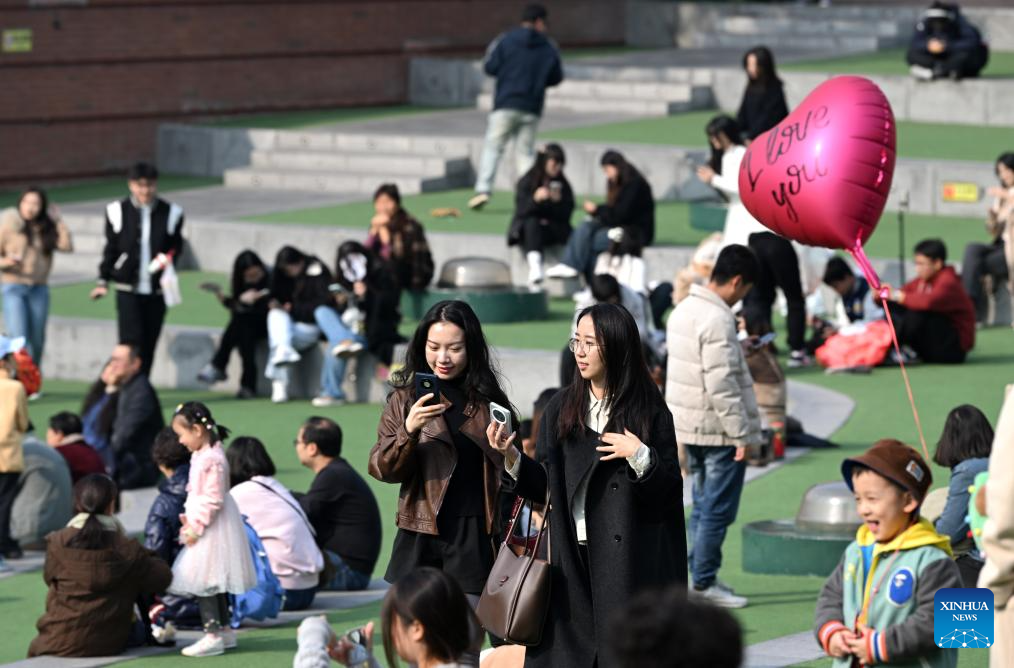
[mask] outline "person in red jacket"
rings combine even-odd
[[[61,454],[67,462],[74,483],[87,475],[94,473],[106,474],[106,470],[103,460],[96,450],[86,442],[82,434],[83,428],[81,419],[75,414],[68,412],[60,412],[50,418],[46,439],[48,444]]]
[[[976,318],[974,306],[954,268],[946,264],[947,248],[941,239],[926,239],[915,246],[914,255],[917,277],[899,289],[891,290],[890,309],[900,344],[905,346],[926,362],[951,364],[964,362],[967,354],[974,347]]]

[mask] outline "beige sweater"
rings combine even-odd
[[[0,371],[0,473],[9,473],[22,472],[24,465],[22,442],[29,425],[29,420],[26,394],[20,382],[9,378]]]
[[[15,207],[11,207],[0,212],[0,280],[3,284],[46,285],[52,266],[52,254],[47,255],[42,251],[41,244],[37,237],[31,246],[24,232],[25,222]],[[60,220],[56,221],[58,234],[56,250],[64,252],[71,252],[73,248],[70,232],[65,224]],[[13,259],[21,257],[21,263],[15,263]]]
[[[1005,607],[1014,592],[1014,392],[1009,390],[997,423],[989,464],[989,475],[986,487],[986,508],[987,518],[983,530],[983,540],[986,562],[980,574],[978,586],[993,590],[997,608]]]

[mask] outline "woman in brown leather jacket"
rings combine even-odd
[[[389,397],[378,427],[378,440],[370,454],[369,473],[380,481],[400,484],[396,536],[385,580],[392,583],[418,566],[432,566],[453,576],[475,603],[493,563],[500,517],[499,502],[503,456],[488,445],[489,402],[510,407],[476,315],[464,301],[443,301],[433,306],[420,322],[408,349],[405,366],[392,377],[396,389]],[[431,395],[416,396],[414,388],[415,372],[435,374],[439,380],[439,404],[424,406]]]

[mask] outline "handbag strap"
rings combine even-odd
[[[274,494],[295,511],[303,520],[313,537],[316,538],[317,535],[315,530],[302,509],[292,503],[277,491],[270,486],[251,478],[249,482],[253,482],[270,491]]]

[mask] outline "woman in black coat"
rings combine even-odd
[[[607,652],[608,622],[611,614],[641,590],[687,583],[687,555],[680,471],[672,416],[647,370],[641,347],[626,344],[638,337],[635,323],[627,311],[618,305],[599,304],[581,311],[576,337],[570,342],[578,365],[572,382],[552,399],[543,416],[536,446],[538,463],[519,452],[501,430],[491,425],[486,433],[492,445],[505,454],[504,490],[544,504],[548,485],[550,505],[549,517],[552,572],[551,597],[540,645],[527,648],[525,666],[539,668],[590,668],[616,665]]]
[[[543,279],[543,254],[546,246],[566,244],[571,232],[571,218],[575,205],[573,191],[563,172],[565,154],[561,146],[552,142],[539,152],[535,164],[517,183],[515,194],[515,211],[508,234],[508,246],[520,245],[525,253],[529,269],[528,284],[534,288],[540,285]]]
[[[781,80],[777,77],[773,55],[767,47],[759,46],[750,50],[744,55],[743,66],[748,76],[748,81],[736,119],[744,138],[748,142],[772,128],[784,119],[789,114]]]
[[[583,273],[587,281],[591,281],[597,255],[608,248],[611,242],[623,239],[643,247],[651,246],[655,235],[655,203],[651,186],[640,172],[617,151],[609,150],[604,153],[599,162],[607,179],[607,195],[605,203],[599,204],[589,201],[584,202],[583,209],[591,218],[574,231],[567,243],[560,263],[546,271],[546,276],[552,278],[571,278]]]

